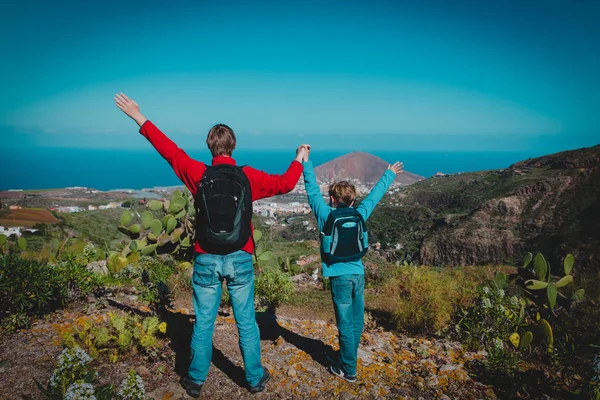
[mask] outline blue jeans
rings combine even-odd
[[[342,275],[330,278],[331,288],[337,326],[339,333],[340,357],[340,366],[346,374],[355,376],[357,363],[358,350],[364,325],[364,275],[351,274],[353,275]]]
[[[196,317],[191,342],[191,362],[188,372],[189,378],[196,383],[203,384],[206,379],[212,358],[212,337],[214,330],[214,326],[222,294],[222,280],[226,281],[227,286],[239,335],[239,345],[244,362],[246,379],[250,386],[256,386],[264,374],[260,359],[260,333],[255,319],[254,298],[254,271],[251,254],[243,251],[238,251],[227,255],[197,254],[195,259],[193,275],[193,303]]]

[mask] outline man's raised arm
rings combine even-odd
[[[136,102],[130,99],[125,94],[121,93],[116,95],[114,99],[117,106],[140,126],[140,132],[153,146],[165,160],[169,163],[180,180],[195,194],[195,184],[200,180],[205,167],[203,164],[191,158],[141,113],[140,108]]]

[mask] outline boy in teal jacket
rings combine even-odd
[[[329,278],[339,336],[340,358],[338,365],[330,365],[330,372],[350,382],[356,382],[357,353],[364,324],[364,267],[361,259],[353,261],[330,264],[322,263],[323,276]],[[319,232],[323,232],[324,226],[331,212],[338,207],[353,207],[356,193],[355,186],[345,181],[334,183],[329,187],[330,205],[326,204],[321,194],[316,178],[312,163],[308,161],[308,152],[305,151],[303,161],[305,186],[310,207],[317,219]],[[366,222],[376,205],[381,199],[403,167],[401,163],[396,163],[388,168],[366,198],[362,201],[356,209]]]

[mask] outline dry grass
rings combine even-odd
[[[447,328],[454,318],[456,311],[469,305],[475,296],[475,290],[477,286],[492,279],[495,271],[499,268],[485,267],[463,267],[449,268],[415,267],[401,267],[396,271],[396,276],[373,295],[368,302],[373,309],[389,314],[396,329],[403,331],[432,334],[443,331]]]

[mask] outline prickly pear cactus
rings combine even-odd
[[[131,240],[125,247],[120,256],[127,257],[130,253],[135,252],[145,255],[160,254],[170,254],[183,258],[189,258],[193,249],[195,232],[193,199],[188,191],[175,190],[169,200],[151,200],[147,205],[147,209],[139,216],[140,222],[136,221],[136,217],[129,211],[125,211],[121,216],[118,230],[128,236]]]
[[[574,263],[574,258],[570,253],[564,258],[563,267],[564,276],[558,276],[554,275],[543,255],[539,253],[533,258],[531,253],[527,253],[524,260],[523,265],[520,269],[519,276],[517,283],[523,288],[525,293],[530,300],[538,305],[545,304],[550,312],[554,312],[556,307],[562,306],[569,302],[582,299],[584,294],[581,289],[574,292],[575,294],[571,296],[567,296],[563,290],[571,285],[574,279],[572,274]],[[533,267],[530,266],[532,258],[534,260]]]

